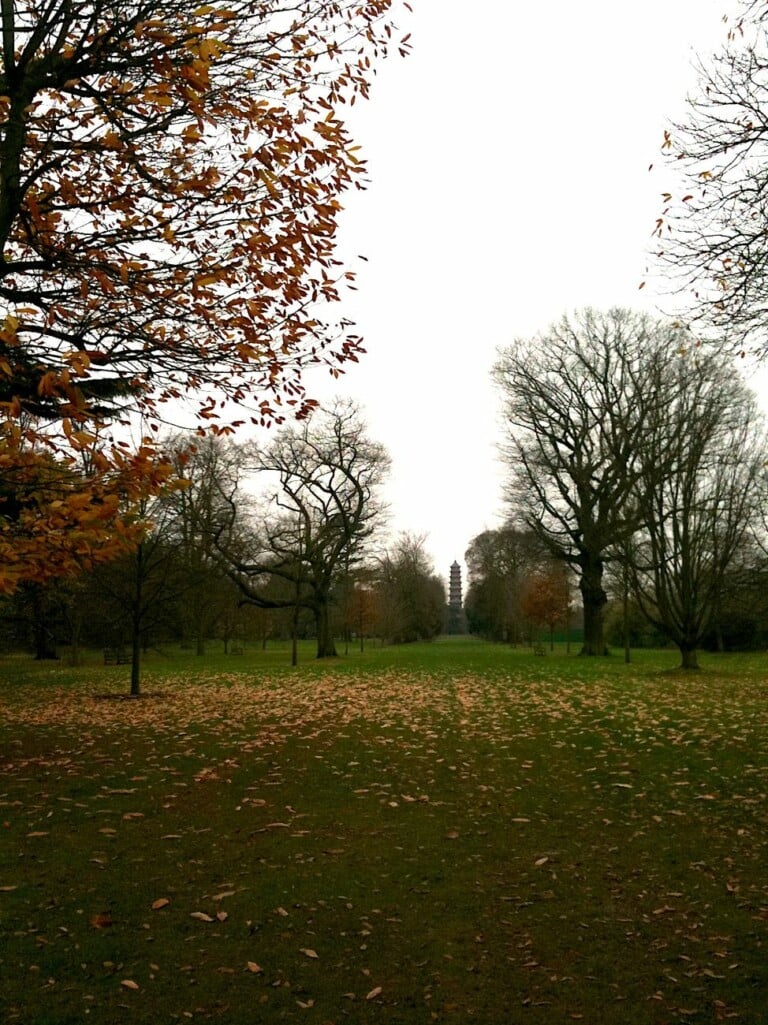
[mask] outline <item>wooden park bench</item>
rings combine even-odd
[[[112,665],[129,664],[133,661],[130,654],[126,653],[124,649],[119,648],[104,648],[103,652],[104,662],[105,665]]]

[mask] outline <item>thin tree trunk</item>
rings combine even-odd
[[[132,650],[130,695],[136,697],[140,695],[141,641],[141,630],[143,587],[143,562],[144,548],[143,544],[139,544],[136,554],[134,599],[132,621],[131,652]]]

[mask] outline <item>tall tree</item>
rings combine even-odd
[[[492,640],[517,643],[522,636],[520,601],[524,580],[541,562],[544,555],[540,541],[531,531],[519,529],[513,526],[505,526],[498,529],[485,531],[473,538],[465,554],[469,575],[469,584],[465,605],[471,631]]]
[[[169,458],[181,485],[168,492],[161,500],[168,518],[166,531],[169,542],[176,547],[178,561],[186,582],[183,621],[194,639],[197,654],[204,655],[206,639],[212,636],[218,618],[231,609],[231,584],[222,573],[213,541],[220,527],[228,521],[231,512],[227,497],[237,489],[243,472],[243,451],[228,439],[209,435],[192,443],[186,435],[175,435],[166,446],[170,451]]]
[[[765,438],[754,395],[734,372],[731,361],[718,355],[694,352],[678,362],[656,423],[647,432],[639,449],[639,472],[635,486],[635,504],[643,524],[631,547],[635,592],[643,613],[680,648],[682,669],[698,669],[696,649],[715,618],[724,595],[728,572],[759,512],[761,479],[766,455]]]
[[[699,85],[688,101],[688,116],[665,133],[663,150],[673,159],[682,183],[665,194],[665,206],[657,220],[658,253],[665,278],[682,293],[693,322],[716,327],[718,339],[730,342],[730,348],[757,349],[763,357],[768,351],[765,310],[768,299],[768,22],[768,9],[762,0],[741,0],[722,49],[699,68]]]
[[[343,105],[367,94],[373,63],[396,38],[389,15],[393,0],[234,0],[225,4],[174,0],[2,0],[0,69],[0,460],[14,461],[31,437],[91,452],[95,477],[125,463],[125,452],[107,432],[92,429],[134,408],[158,416],[165,402],[195,395],[200,421],[227,431],[230,405],[243,407],[234,417],[261,423],[312,407],[301,386],[301,371],[309,363],[326,362],[334,373],[360,351],[360,340],[346,321],[334,327],[327,312],[347,275],[336,258],[335,241],[343,191],[364,181],[364,169],[342,118]],[[141,460],[131,466],[137,476],[152,467]],[[57,507],[64,523],[71,500]]]
[[[679,332],[648,317],[617,308],[606,313],[584,310],[571,319],[565,317],[538,338],[517,342],[501,352],[494,374],[503,396],[508,430],[504,451],[510,473],[507,495],[513,514],[532,530],[553,555],[569,563],[578,572],[584,619],[583,655],[606,654],[603,619],[607,596],[602,574],[612,549],[636,530],[638,519],[630,501],[640,470],[637,458],[646,424],[658,405],[666,400],[658,385],[662,366],[680,346]]]
[[[231,574],[246,600],[265,607],[304,607],[310,609],[315,619],[318,658],[337,655],[329,611],[335,590],[363,554],[364,546],[382,520],[384,509],[376,495],[389,469],[389,458],[383,446],[369,438],[359,410],[352,402],[337,401],[331,409],[318,411],[308,422],[281,430],[269,447],[255,454],[254,467],[261,474],[274,476],[278,482],[270,500],[277,513],[265,513],[263,522],[255,529],[249,552],[239,552],[235,545],[218,543],[229,562]],[[270,578],[278,578],[291,584],[284,599],[267,594],[262,583]]]
[[[444,583],[436,573],[426,550],[424,536],[403,533],[379,561],[377,576],[377,588],[380,613],[380,629],[384,637],[395,643],[408,643],[420,640],[432,640],[442,632],[446,599]]]

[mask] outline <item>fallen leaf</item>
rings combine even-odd
[[[218,911],[215,916],[216,920],[220,922],[226,921],[229,916],[226,911]]]
[[[320,956],[313,949],[307,948],[300,948],[300,952],[303,953],[307,957],[312,959],[316,959]]]
[[[170,905],[170,900],[167,898],[160,898],[156,900],[151,904],[152,910],[157,910],[161,909]]]
[[[372,1000],[379,996],[382,992],[382,986],[377,986],[369,992],[366,996],[365,1000]]]
[[[126,979],[121,981],[121,986],[128,989],[135,990],[139,990],[139,985],[134,981],[130,979]]]
[[[252,961],[248,961],[246,966],[248,971],[255,974],[261,973],[264,970],[257,963]]]
[[[49,835],[49,831],[34,831],[28,833],[27,836],[29,838],[34,838],[41,837]]]
[[[89,922],[95,928],[99,929],[111,927],[113,923],[110,913],[104,912],[102,913],[96,914],[90,917]]]
[[[198,920],[209,923],[215,921],[212,917],[202,912],[193,912],[190,916]]]
[[[212,900],[217,902],[229,897],[234,896],[236,891],[232,890],[222,892],[211,897]]]

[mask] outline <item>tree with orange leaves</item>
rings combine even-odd
[[[342,105],[368,93],[373,58],[384,55],[395,37],[390,15],[394,0],[225,0],[1,0],[2,66],[0,91],[0,463],[15,469],[42,440],[54,453],[70,446],[89,457],[88,487],[119,494],[130,457],[95,427],[138,409],[150,421],[161,416],[164,402],[198,396],[198,417],[221,433],[246,420],[262,423],[310,410],[300,373],[310,363],[326,363],[334,373],[362,350],[350,324],[331,325],[326,311],[347,276],[334,252],[342,192],[363,182],[364,169],[340,114]],[[0,545],[12,563],[17,523],[0,503]],[[149,482],[161,472],[146,446],[132,469]],[[57,497],[60,521],[81,522],[77,502]],[[28,533],[45,543],[47,506]],[[221,421],[233,404],[242,408],[230,423]],[[30,569],[22,559],[16,568],[22,578]]]

